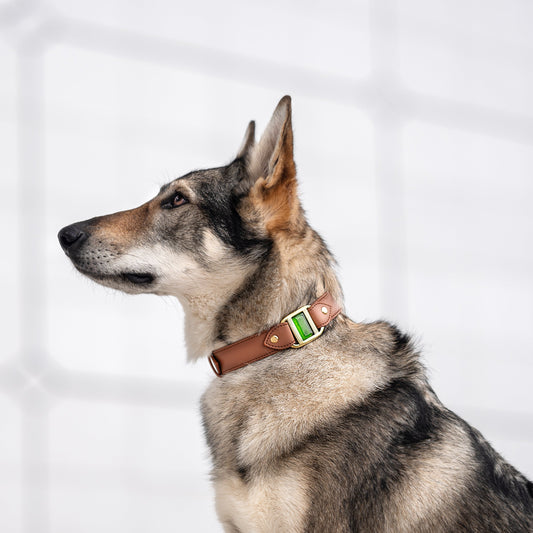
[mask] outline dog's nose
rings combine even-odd
[[[58,238],[61,246],[67,255],[76,249],[87,239],[88,235],[80,228],[78,224],[72,224],[61,229],[58,234]]]

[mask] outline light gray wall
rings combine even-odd
[[[505,457],[533,477],[533,410],[531,384],[533,345],[533,97],[533,4],[525,0],[272,1],[200,1],[53,0],[0,2],[0,217],[2,259],[0,268],[2,341],[0,351],[0,531],[5,532],[218,532],[208,478],[209,464],[199,422],[198,398],[211,375],[206,362],[185,365],[181,309],[172,299],[124,296],[97,286],[77,275],[58,247],[55,235],[64,224],[141,204],[164,182],[192,169],[223,164],[234,155],[248,120],[255,117],[261,129],[282,94],[293,95],[296,154],[303,200],[311,222],[325,237],[338,259],[349,313],[357,320],[390,319],[419,338],[435,389],[444,402],[482,430]]]

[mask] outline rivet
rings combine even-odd
[[[322,313],[324,314],[328,314],[328,308],[324,306],[321,309]]]
[[[270,339],[270,342],[274,344],[278,342],[279,338],[277,335],[273,335]]]

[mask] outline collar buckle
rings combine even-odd
[[[311,342],[320,336],[324,332],[324,327],[318,328],[312,318],[308,311],[310,305],[306,305],[289,314],[281,320],[281,323],[287,322],[297,342],[290,347],[295,348],[299,348]]]
[[[287,315],[281,322],[269,329],[242,339],[213,351],[209,358],[209,362],[215,374],[219,377],[276,353],[292,347],[299,348],[313,341],[323,333],[324,327],[331,323],[339,314],[342,308],[327,291],[311,305],[306,305]]]

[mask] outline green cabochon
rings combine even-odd
[[[302,341],[304,341],[314,335],[314,333],[308,321],[303,312],[301,312],[291,318],[299,333],[301,337]]]

